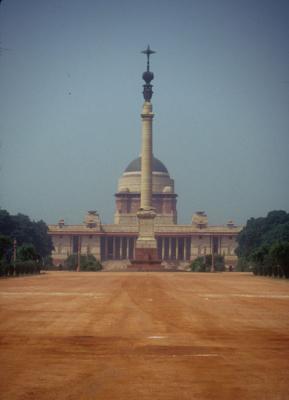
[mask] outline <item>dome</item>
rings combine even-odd
[[[140,193],[141,189],[141,157],[138,157],[129,163],[129,164],[121,176],[118,182],[118,186],[117,193],[123,193],[128,192],[131,194],[136,193]],[[164,187],[170,187],[171,193],[174,193],[174,181],[170,177],[169,173],[165,165],[157,158],[153,157],[152,164],[152,193],[164,193]]]
[[[127,172],[140,172],[141,170],[141,157],[139,157],[130,162],[130,163],[125,170],[125,174]],[[159,160],[157,158],[153,157],[152,166],[152,171],[155,172],[160,172],[168,174],[168,171],[164,164]]]

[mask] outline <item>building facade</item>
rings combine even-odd
[[[92,254],[100,261],[117,260],[134,260],[136,242],[138,235],[138,228],[137,213],[140,207],[140,188],[141,180],[140,159],[136,158],[128,166],[120,177],[115,195],[115,211],[113,224],[102,224],[100,217],[96,211],[89,211],[86,215],[82,224],[76,225],[67,225],[63,219],[54,225],[49,225],[49,233],[52,237],[54,248],[52,255],[55,265],[64,265],[66,258],[70,255],[80,253],[85,255]],[[158,255],[161,260],[171,263],[176,262],[190,262],[199,256],[210,254],[222,254],[225,258],[225,263],[228,269],[234,268],[238,260],[235,254],[236,238],[241,229],[230,220],[226,225],[214,226],[208,225],[208,218],[204,210],[193,213],[191,224],[181,225],[177,223],[177,195],[174,190],[174,182],[165,166],[161,161],[154,157],[152,165],[153,190],[152,197],[153,205],[156,211],[155,228]]]

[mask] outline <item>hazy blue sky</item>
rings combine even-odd
[[[1,138],[0,159],[0,206],[12,213],[22,212],[35,219],[43,219],[48,223],[53,223],[63,216],[68,224],[81,222],[87,209],[98,209],[103,222],[112,222],[114,210],[114,196],[118,178],[129,162],[140,153],[140,113],[143,101],[141,76],[145,68],[145,57],[140,52],[149,44],[158,53],[152,57],[152,69],[155,74],[153,103],[155,115],[154,126],[154,154],[164,162],[175,182],[180,223],[190,223],[192,212],[205,209],[212,224],[225,223],[229,218],[244,224],[249,216],[261,216],[273,209],[289,209],[289,0],[156,0],[152,1],[44,0],[3,0],[0,5],[0,132]]]

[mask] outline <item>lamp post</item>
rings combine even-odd
[[[14,237],[13,244],[13,267],[14,271],[13,275],[17,274],[16,273],[16,266],[17,250],[17,241]]]
[[[77,272],[80,272],[80,263],[81,247],[81,239],[79,235],[78,242],[78,246],[77,261]]]
[[[211,268],[211,272],[215,272],[215,260],[214,249],[213,247],[212,256],[212,261]]]
[[[215,259],[214,244],[214,236],[212,236],[212,248],[211,246],[212,252],[212,261],[211,268],[211,272],[215,272]]]

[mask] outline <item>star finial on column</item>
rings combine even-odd
[[[142,52],[142,53],[147,55],[147,71],[149,71],[149,61],[150,55],[156,53],[155,51],[151,50],[149,44],[147,48],[147,49],[143,51]]]

